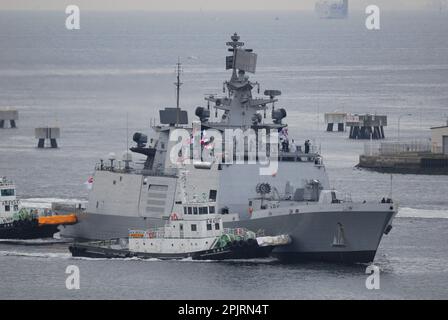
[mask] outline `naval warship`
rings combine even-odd
[[[272,254],[280,259],[297,261],[372,262],[383,235],[390,231],[399,206],[390,199],[374,202],[353,202],[350,197],[331,188],[322,155],[308,146],[303,150],[293,144],[287,133],[286,110],[276,106],[281,90],[264,90],[264,96],[259,97],[260,83],[250,81],[248,74],[256,72],[257,54],[251,49],[246,49],[236,32],[226,44],[230,53],[226,58],[226,69],[231,71],[230,80],[224,82],[223,96],[207,95],[203,107],[196,108],[197,121],[189,122],[187,112],[179,107],[179,94],[176,107],[159,110],[160,123],[151,125],[147,134],[137,132],[132,136],[135,144],[120,162],[113,156],[96,164],[86,209],[78,212],[78,224],[61,228],[61,236],[90,240],[101,240],[126,237],[130,229],[146,230],[161,227],[171,214],[180,214],[185,203],[215,202],[215,210],[221,217],[225,228],[245,228],[267,236],[288,235],[293,239],[291,244],[273,249]],[[256,151],[263,151],[266,157],[256,154],[254,159],[247,151],[254,146],[244,132],[254,132]],[[206,159],[194,152],[198,149],[213,156]],[[243,153],[238,154],[236,145],[226,146],[229,141],[243,147]],[[270,140],[264,148],[260,142]],[[179,93],[180,82],[178,73],[177,89]],[[189,133],[182,138],[179,131]],[[195,214],[202,214],[199,209]],[[243,136],[234,133],[242,132]]]

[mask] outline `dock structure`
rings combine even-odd
[[[336,122],[338,126],[337,129],[338,132],[343,132],[345,129],[345,125],[346,121],[347,113],[337,112],[333,112],[329,113],[325,113],[325,122],[327,126],[326,132],[333,132],[334,130],[334,125]]]
[[[356,115],[347,115],[346,122],[346,126],[350,127],[349,139],[372,139],[376,140],[385,138],[384,127],[387,126],[387,115],[372,115],[370,114],[360,115],[354,114]]]
[[[432,127],[431,130],[432,151],[433,153],[444,154],[448,156],[448,119],[445,126]]]
[[[0,129],[6,128],[5,127],[5,122],[8,122],[8,120],[10,124],[10,128],[16,128],[16,121],[18,120],[19,116],[18,110],[9,108],[5,108],[7,109],[0,109]]]
[[[51,148],[58,148],[57,139],[61,138],[60,137],[60,128],[56,127],[42,127],[38,128],[35,128],[35,138],[38,139],[38,148],[44,148],[45,146],[45,142],[46,140],[50,140],[50,144]]]

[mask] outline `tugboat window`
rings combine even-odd
[[[2,190],[1,191],[1,196],[14,196],[15,192],[14,193],[14,189],[4,189]]]
[[[212,230],[212,224],[207,224],[207,230],[210,231]]]
[[[209,209],[209,214],[214,214],[215,212],[215,207],[214,206],[210,206]]]
[[[196,215],[198,214],[198,208],[197,207],[193,207],[193,214]]]
[[[209,199],[212,201],[216,201],[217,195],[217,190],[210,190],[209,195]]]
[[[191,231],[197,231],[197,227],[196,224],[192,224],[191,227]]]

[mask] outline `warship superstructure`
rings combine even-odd
[[[373,260],[383,234],[390,232],[392,220],[397,212],[397,205],[390,199],[374,202],[357,203],[331,188],[322,156],[308,145],[304,150],[294,145],[287,132],[286,110],[275,105],[281,92],[277,90],[264,90],[265,97],[253,97],[254,88],[259,92],[260,84],[250,81],[248,73],[255,73],[257,56],[251,49],[246,49],[236,32],[227,44],[232,55],[226,57],[226,69],[231,70],[231,79],[224,83],[224,96],[206,96],[206,106],[197,108],[195,113],[199,121],[190,124],[187,112],[177,107],[160,110],[160,124],[152,126],[149,136],[136,132],[133,137],[136,145],[130,149],[134,156],[126,153],[120,165],[114,156],[98,164],[93,175],[93,186],[90,192],[86,210],[78,214],[78,224],[62,227],[61,235],[81,239],[109,239],[127,236],[129,229],[145,230],[160,227],[173,213],[181,214],[185,203],[215,203],[216,213],[220,214],[225,228],[245,228],[267,236],[288,235],[293,239],[291,244],[273,249],[272,254],[282,259],[354,262],[369,262]],[[133,161],[133,157],[142,157],[142,162]],[[236,152],[243,145],[243,154]],[[250,151],[256,149],[255,158]]]

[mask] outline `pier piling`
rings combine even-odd
[[[60,128],[56,127],[42,127],[38,128],[35,128],[35,138],[38,139],[38,148],[44,148],[45,146],[45,141],[48,140],[50,141],[50,147],[53,148],[58,148],[57,139],[61,138],[60,137]]]
[[[4,129],[5,127],[6,122],[10,121],[9,122],[10,124],[10,128],[16,128],[16,121],[18,120],[19,116],[18,110],[14,109],[7,108],[5,109],[0,109],[0,129]]]
[[[350,127],[350,131],[349,136],[350,139],[368,139],[379,140],[385,138],[384,130],[384,126],[387,126],[387,115],[374,115],[366,114],[364,115],[347,115],[346,126]]]
[[[327,132],[333,132],[334,128],[334,124],[337,123],[337,131],[339,132],[343,132],[345,128],[346,116],[348,115],[345,113],[334,112],[330,113],[325,113],[325,122],[327,125]]]

